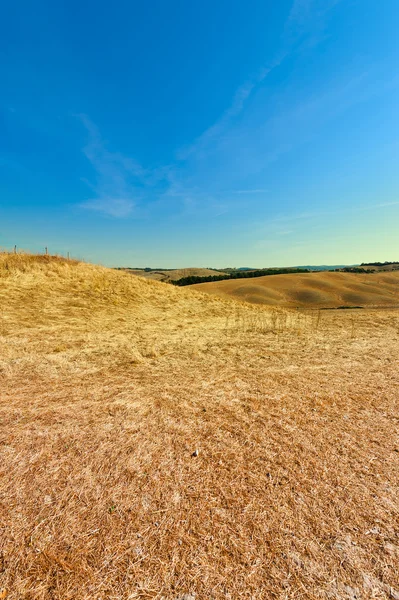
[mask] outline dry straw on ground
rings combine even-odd
[[[278,598],[339,599],[399,597],[398,472],[399,311],[365,311],[285,312],[224,300],[98,267],[52,257],[14,256],[3,254],[0,260],[0,591],[8,599],[174,599],[193,593],[197,599]]]

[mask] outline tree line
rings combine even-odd
[[[399,265],[399,261],[387,261],[383,262],[377,262],[361,263],[360,267],[361,266],[376,266],[378,267],[390,265]]]

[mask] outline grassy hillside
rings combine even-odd
[[[301,313],[253,306],[131,276],[125,273],[51,257],[9,256],[0,254],[0,589],[1,599],[180,599],[186,594],[196,594],[196,600],[236,598],[386,598],[399,593],[399,494],[397,484],[399,453],[397,430],[399,375],[399,311],[333,311]]]
[[[393,307],[399,306],[399,271],[387,273],[366,273],[319,272],[304,274],[293,274],[262,277],[249,281],[243,281],[237,280],[214,282],[191,286],[192,289],[227,298],[234,298],[251,303],[287,307],[313,308],[346,306]]]

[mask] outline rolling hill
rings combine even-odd
[[[149,280],[118,271],[54,257],[0,254],[0,599],[65,600],[119,599],[190,600],[257,598],[315,599],[396,598],[399,593],[398,397],[399,383],[399,311],[294,311],[249,304]]]
[[[165,282],[175,281],[184,277],[195,276],[203,277],[211,275],[223,275],[225,272],[204,268],[197,268],[193,267],[190,268],[159,270],[132,269],[126,268],[121,269],[131,274],[148,279]]]
[[[318,272],[302,274],[292,274],[261,277],[251,280],[228,280],[192,285],[193,289],[226,298],[233,298],[251,303],[293,308],[318,308],[322,307],[329,308],[344,306],[395,307],[399,306],[399,271],[364,274],[362,273]]]

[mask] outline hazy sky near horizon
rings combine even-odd
[[[18,246],[33,251],[48,249],[113,266],[181,267],[186,266],[270,266],[353,263],[376,260],[399,260],[399,83],[399,0],[218,0],[78,1],[59,2],[23,0],[3,5],[0,32],[0,247]]]

